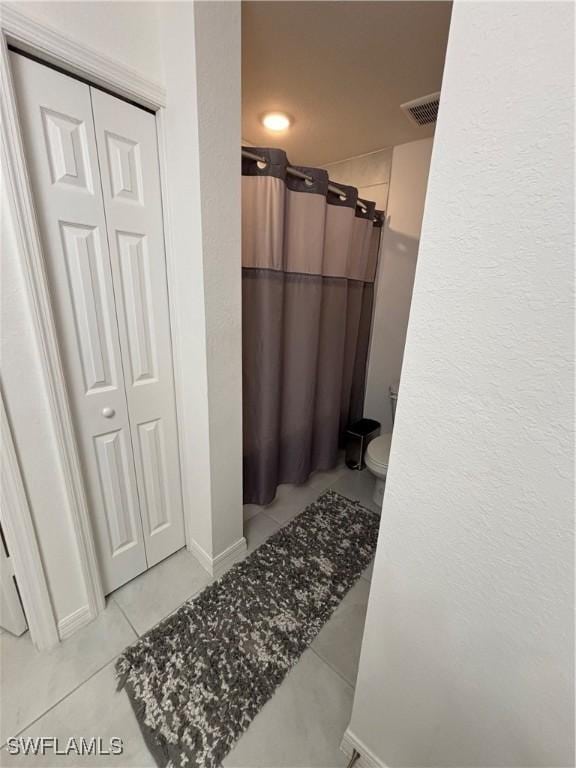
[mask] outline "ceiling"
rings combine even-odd
[[[242,4],[242,137],[256,146],[283,147],[292,163],[304,165],[320,165],[433,135],[433,126],[421,127],[411,123],[400,108],[399,104],[440,90],[452,3],[438,1],[384,0],[369,2],[349,0],[310,2],[306,0],[245,0]],[[293,127],[281,134],[272,134],[260,124],[261,114],[274,110],[286,111],[294,118]]]

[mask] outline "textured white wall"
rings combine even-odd
[[[199,145],[206,328],[212,510],[212,555],[217,556],[243,538],[242,499],[242,388],[241,287],[241,223],[240,128],[241,107],[240,96],[241,24],[240,1],[228,0],[221,2],[196,2],[195,10]]]
[[[387,766],[574,766],[573,523],[573,286],[572,71],[573,4],[564,3],[477,3],[455,2],[408,333],[395,431],[350,732]]]
[[[211,498],[205,301],[199,156],[194,7],[190,2],[168,2],[163,4],[159,14],[163,47],[163,65],[167,83],[166,138],[168,189],[167,207],[170,218],[171,244],[171,262],[173,270],[173,342],[176,366],[181,374],[177,377],[179,431],[184,467],[182,474],[184,506],[188,534],[208,556],[212,550]]]
[[[20,0],[12,4],[19,10],[51,26],[80,43],[114,59],[135,70],[142,76],[155,81],[162,81],[162,63],[158,32],[157,3],[119,0],[83,0],[79,2],[44,0]]]

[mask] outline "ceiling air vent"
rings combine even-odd
[[[414,100],[401,105],[401,108],[406,114],[410,120],[418,125],[423,126],[436,122],[437,118],[439,103],[440,93],[438,92]]]

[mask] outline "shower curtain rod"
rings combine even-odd
[[[288,166],[286,170],[289,175],[307,181],[312,182],[314,178],[290,166]],[[242,152],[242,157],[266,164],[269,161],[264,157],[243,149]],[[328,190],[344,199],[346,198],[345,192],[339,187],[330,182],[328,185]],[[356,206],[360,208],[365,212],[367,209],[363,202],[357,199]]]

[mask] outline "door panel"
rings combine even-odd
[[[109,321],[114,312],[114,298],[110,294],[106,279],[108,254],[102,252],[98,228],[64,222],[60,222],[60,231],[75,324],[75,330],[82,366],[86,394],[94,393],[98,389],[109,388],[118,389],[118,379],[114,352],[113,329]]]
[[[114,286],[108,245],[89,86],[17,54],[10,53],[26,153],[42,238],[50,287],[71,404],[88,493],[104,587],[108,593],[147,568],[144,540],[138,512],[139,502],[116,311]]]
[[[59,113],[44,107],[40,107],[43,122],[47,153],[51,174],[51,180],[53,185],[71,185],[89,193],[93,193],[93,182],[90,167],[90,161],[87,143],[86,127],[83,122],[69,115]]]
[[[127,201],[143,204],[140,147],[138,143],[105,130],[106,145],[107,173],[110,183],[110,195],[112,199]]]
[[[91,92],[118,320],[128,406],[148,564],[153,565],[185,544],[180,485],[178,448],[162,214],[155,117],[151,114],[91,87]]]
[[[124,305],[127,340],[129,354],[132,386],[156,379],[157,364],[155,358],[156,342],[153,336],[153,312],[152,291],[150,283],[149,256],[145,235],[123,232],[116,232],[120,269],[123,305]]]
[[[139,520],[138,522],[139,511],[135,503],[137,498],[133,484],[131,448],[127,443],[129,437],[126,430],[117,430],[94,437],[94,442],[97,459],[109,537],[111,545],[112,556],[116,557],[123,552],[138,546]]]
[[[167,455],[163,433],[163,421],[158,419],[153,421],[140,424],[138,430],[140,455],[142,460],[146,503],[149,516],[150,534],[154,535],[170,522],[169,512],[170,502],[168,490],[168,474],[166,464]]]

